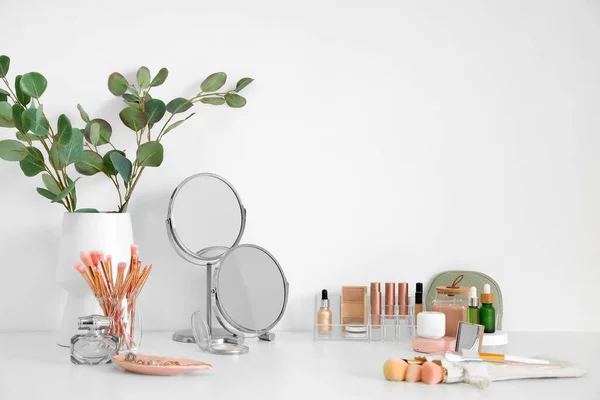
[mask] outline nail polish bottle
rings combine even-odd
[[[490,284],[485,284],[484,287],[483,292],[480,297],[482,305],[479,311],[480,324],[484,326],[484,333],[495,333],[495,310],[493,306],[494,296],[491,292]]]
[[[78,364],[94,365],[110,363],[112,356],[117,355],[119,350],[119,337],[113,334],[106,334],[101,331],[112,328],[112,318],[99,315],[89,315],[91,316],[80,317],[78,321],[78,326],[80,330],[90,330],[85,334],[80,334],[74,335],[71,339],[71,363]]]
[[[318,332],[324,333],[331,332],[332,328],[332,314],[329,305],[328,293],[326,289],[322,290],[321,306],[318,312]]]
[[[473,324],[479,324],[480,317],[479,314],[479,300],[477,296],[477,290],[475,286],[471,286],[469,293],[468,303],[467,316],[467,322]]]

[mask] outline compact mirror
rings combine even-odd
[[[168,235],[177,253],[189,262],[206,267],[207,286],[207,307],[205,315],[208,335],[204,333],[203,324],[193,323],[193,328],[176,332],[173,336],[173,340],[191,343],[201,338],[211,337],[209,341],[242,345],[244,337],[258,337],[264,340],[274,340],[274,334],[268,332],[282,319],[287,303],[289,286],[281,267],[274,257],[262,247],[248,244],[239,245],[246,224],[246,211],[237,192],[232,185],[223,178],[215,174],[203,173],[186,178],[173,192],[169,206],[167,220]],[[219,323],[229,333],[224,336],[211,326],[213,313]],[[195,321],[199,318],[197,312]],[[237,353],[233,351],[226,354]]]
[[[218,261],[228,249],[239,243],[245,227],[245,210],[237,193],[231,184],[218,175],[207,173],[200,173],[192,176],[183,181],[174,191],[170,201],[167,220],[169,236],[180,256],[195,264],[200,265]]]

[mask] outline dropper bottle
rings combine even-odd
[[[482,305],[480,311],[480,324],[484,326],[484,333],[495,333],[495,310],[493,306],[494,300],[494,296],[491,292],[490,284],[485,284],[484,287],[483,292],[481,295],[481,301]]]
[[[479,300],[477,296],[477,290],[475,286],[471,286],[469,293],[468,303],[467,316],[467,323],[478,324],[480,323],[479,308]]]

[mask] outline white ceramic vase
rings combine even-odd
[[[74,268],[75,264],[80,263],[80,251],[100,251],[107,255],[111,255],[113,259],[113,276],[117,275],[117,262],[130,262],[130,245],[134,243],[132,227],[130,215],[126,213],[65,213],[63,219],[59,258],[56,275],[56,282],[67,291],[68,295],[57,340],[58,344],[62,346],[69,346],[71,337],[78,332],[77,321],[79,317],[92,314],[103,314],[89,287],[81,276]]]

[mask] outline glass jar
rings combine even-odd
[[[446,325],[445,332],[446,336],[450,336],[457,337],[458,323],[461,321],[467,322],[468,299],[469,287],[455,286],[438,286],[436,289],[436,296],[432,304],[432,311],[442,312],[446,318]]]

